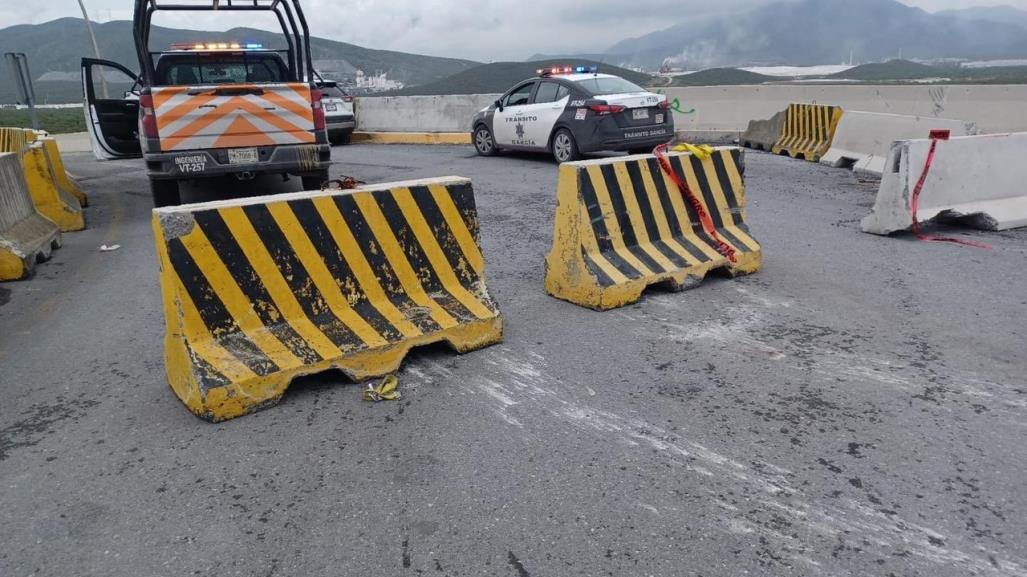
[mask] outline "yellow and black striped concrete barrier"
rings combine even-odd
[[[35,207],[41,214],[57,224],[61,231],[76,231],[85,229],[85,220],[80,199],[60,184],[60,179],[55,170],[52,157],[48,152],[46,143],[33,130],[14,128],[0,128],[0,152],[12,152],[20,155],[25,180]]]
[[[817,162],[831,147],[836,129],[843,113],[841,107],[807,104],[789,104],[784,127],[780,138],[771,149],[774,154],[786,154],[794,158],[801,156],[807,161]]]
[[[447,178],[367,186],[352,191],[323,191],[156,209],[153,218],[167,325],[165,355],[170,386],[191,411],[207,420],[219,421],[243,415],[279,400],[294,377],[338,368],[356,381],[395,372],[410,348],[442,341],[462,353],[502,341],[502,318],[486,287],[473,189],[469,179]]]
[[[620,307],[637,301],[648,286],[660,284],[671,290],[682,290],[699,284],[709,272],[720,268],[733,275],[753,273],[761,267],[761,248],[746,224],[743,152],[736,148],[719,148],[704,159],[691,154],[669,154],[667,158],[676,174],[683,180],[712,220],[715,235],[711,235],[702,225],[696,210],[652,155],[564,163],[560,168],[553,245],[547,258],[545,286],[549,295],[600,311]],[[735,251],[735,263],[719,251],[717,242],[716,235]]]
[[[67,172],[62,159],[56,139],[47,136],[45,137],[38,137],[37,140],[42,143],[46,157],[56,184],[60,188],[75,197],[81,207],[88,207],[88,198],[86,194],[75,180]]]
[[[0,153],[0,281],[23,279],[31,275],[36,263],[49,259],[53,248],[60,248],[61,236],[56,224],[39,214],[32,203],[23,174],[19,154],[13,153]]]

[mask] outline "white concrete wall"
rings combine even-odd
[[[693,114],[675,114],[676,129],[690,134],[740,133],[745,130],[749,120],[770,118],[773,114],[786,108],[789,103],[809,103],[830,104],[853,110],[948,118],[975,122],[982,133],[1027,131],[1027,85],[909,86],[823,85],[762,85],[744,86],[673,88],[664,90],[671,99],[679,98],[682,110],[695,109]],[[469,122],[475,113],[495,100],[499,95],[453,95],[449,96],[369,97],[357,99],[358,130],[394,132],[462,132],[470,130]]]
[[[411,96],[401,97],[362,97],[356,99],[357,130],[371,132],[470,132],[471,128],[470,123],[475,114],[495,101],[500,95],[486,95]]]
[[[770,118],[773,114],[786,108],[789,103],[829,104],[852,110],[947,118],[976,122],[979,130],[984,133],[1027,131],[1027,85],[909,86],[764,85],[760,86],[742,86],[673,88],[665,91],[671,99],[678,98],[684,110],[695,109],[694,114],[675,114],[676,130],[691,132],[743,132],[749,120]]]

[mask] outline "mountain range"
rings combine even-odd
[[[976,8],[933,14],[893,0],[783,0],[727,16],[695,18],[647,35],[619,42],[607,50],[607,61],[629,66],[657,67],[666,62],[692,70],[718,66],[789,65],[815,65],[850,61],[873,62],[898,57],[920,59],[962,58],[980,60],[1024,57],[1027,53],[1027,12],[1008,7],[985,9]]]
[[[36,81],[37,100],[46,101],[64,102],[80,100],[79,69],[81,56],[93,56],[93,49],[83,20],[78,18],[63,18],[36,25],[18,25],[0,29],[0,52],[23,52],[27,54],[32,74]],[[368,73],[385,72],[390,79],[412,85],[428,83],[479,65],[474,61],[418,55],[384,50],[375,50],[329,39],[313,37],[311,41],[311,51],[316,67],[342,73],[354,73],[358,68]],[[282,48],[286,45],[280,34],[248,28],[237,28],[223,32],[207,32],[176,29],[154,26],[151,31],[150,47],[154,50],[170,48],[173,43],[228,41],[261,43],[270,48]],[[131,28],[131,21],[112,21],[93,25],[103,59],[121,63],[133,71],[139,68]],[[14,101],[13,88],[7,80],[8,72],[4,69],[0,89],[0,103]]]

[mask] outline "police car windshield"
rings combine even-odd
[[[593,77],[576,80],[575,82],[592,95],[617,94],[627,93],[644,92],[644,89],[622,78],[609,76],[611,77]]]

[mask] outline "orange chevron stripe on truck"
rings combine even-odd
[[[281,84],[233,84],[229,86],[169,87],[154,87],[152,93],[161,151],[229,148],[283,144],[311,144],[316,142],[310,90],[309,85],[301,83]]]

